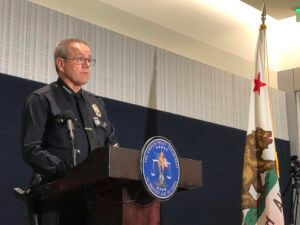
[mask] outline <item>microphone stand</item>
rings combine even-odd
[[[81,150],[75,149],[74,139],[74,129],[75,131],[74,122],[74,116],[72,112],[73,111],[66,111],[63,117],[64,122],[68,130],[68,135],[70,139],[72,148],[72,152],[73,166],[75,167],[77,164],[77,154],[79,154]]]
[[[69,123],[68,130],[69,137],[71,142],[72,150],[72,154],[73,164],[74,168],[77,164],[77,154],[81,151],[77,149],[75,149],[74,138],[74,126],[72,122],[72,120],[69,121],[72,123]]]
[[[297,224],[298,209],[299,199],[299,187],[300,183],[295,179],[294,178],[295,183],[293,185],[293,195],[294,197],[292,205],[292,209],[291,216],[293,217],[292,220],[292,224]]]
[[[72,150],[73,166],[75,167],[77,164],[77,154],[81,153],[80,152],[80,151],[79,149],[75,149],[74,138],[74,134],[70,132],[69,133],[70,140],[71,142]]]
[[[74,140],[74,135],[73,138],[71,134],[70,137],[70,139],[72,147],[72,154],[74,168],[77,164],[77,150],[75,149]]]
[[[70,132],[69,133],[70,140],[71,142],[72,150],[73,166],[75,167],[77,164],[77,154],[81,153],[80,152],[80,151],[79,149],[75,149],[74,138],[74,134]]]

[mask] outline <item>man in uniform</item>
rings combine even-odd
[[[22,115],[22,127],[21,142],[24,161],[32,167],[34,173],[41,174],[43,183],[59,178],[64,177],[65,173],[72,167],[83,162],[94,149],[105,146],[118,146],[114,129],[107,116],[103,101],[97,96],[82,89],[82,85],[86,84],[90,77],[90,67],[94,65],[95,59],[92,58],[90,49],[87,43],[78,39],[67,39],[61,41],[55,49],[54,56],[55,64],[58,77],[57,81],[50,84],[34,92],[27,98]],[[66,203],[50,202],[44,206],[40,214],[40,225],[46,225],[85,224],[85,203]],[[76,148],[76,152],[72,151]],[[70,125],[69,122],[74,123]]]

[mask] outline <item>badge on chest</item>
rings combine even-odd
[[[93,104],[92,107],[94,112],[96,116],[100,119],[102,115],[100,110],[98,106],[95,104]]]
[[[95,126],[97,127],[101,126],[105,128],[107,124],[106,123],[101,121],[102,114],[100,110],[100,109],[97,104],[93,104],[92,107],[93,110],[95,114],[95,116],[93,116],[93,121]]]

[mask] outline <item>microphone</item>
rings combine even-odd
[[[74,140],[74,129],[75,131],[74,124],[74,115],[72,111],[66,111],[63,116],[63,120],[68,130],[68,132],[69,136],[72,141]]]

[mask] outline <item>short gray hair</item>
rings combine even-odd
[[[56,47],[54,51],[54,59],[56,70],[57,72],[58,70],[56,64],[56,59],[59,58],[66,58],[68,55],[68,49],[70,45],[70,44],[75,43],[81,43],[89,47],[89,44],[87,42],[80,39],[74,38],[67,38],[69,39],[64,39],[59,42]]]

